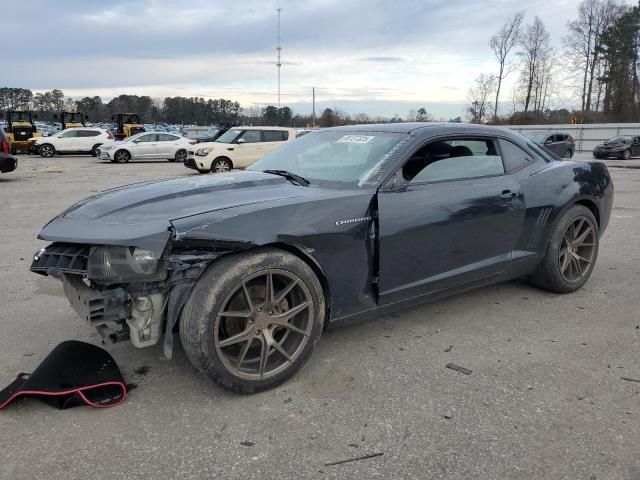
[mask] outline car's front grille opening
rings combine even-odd
[[[65,274],[63,273],[86,275],[89,254],[91,246],[90,245],[55,242],[50,245],[41,253],[34,258],[30,270],[36,272],[46,274],[50,274],[54,273]]]

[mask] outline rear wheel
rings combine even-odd
[[[174,158],[169,159],[170,162],[180,162],[184,163],[184,162],[187,158],[188,154],[186,150],[182,149],[181,149],[176,152],[176,153]]]
[[[97,157],[97,151],[101,144],[97,144],[93,146],[90,152],[92,156]]]
[[[537,271],[531,278],[532,283],[540,288],[559,293],[568,293],[576,291],[584,285],[591,275],[597,258],[599,243],[598,225],[592,212],[587,208],[581,205],[573,205],[560,219],[553,232],[547,248],[546,255],[538,267]]]
[[[625,160],[629,160],[631,157],[631,150],[628,149],[624,151],[621,158]]]
[[[211,173],[222,173],[230,171],[232,169],[232,165],[230,160],[224,157],[220,157],[215,159],[212,164]]]
[[[117,163],[125,163],[130,161],[131,157],[130,153],[128,151],[124,150],[118,150],[114,155],[114,157],[113,161]]]
[[[56,151],[52,144],[43,144],[39,149],[39,154],[44,158],[49,158],[54,156]]]
[[[198,280],[181,314],[180,336],[187,355],[196,368],[221,387],[239,393],[255,393],[275,387],[292,377],[309,358],[322,331],[325,308],[323,292],[317,277],[306,263],[292,254],[275,249],[262,249],[225,257],[212,264]]]

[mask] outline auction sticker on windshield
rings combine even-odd
[[[375,136],[353,135],[346,135],[337,140],[337,143],[353,143],[364,144],[368,143],[375,138]]]

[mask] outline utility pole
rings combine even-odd
[[[315,125],[315,87],[312,87],[312,125],[310,126],[314,127]]]
[[[282,64],[281,63],[281,34],[280,19],[282,8],[277,8],[278,21],[277,25],[278,29],[277,38],[278,42],[277,49],[277,64],[276,62],[277,70],[278,92],[278,109],[280,109],[281,105],[280,72]]]

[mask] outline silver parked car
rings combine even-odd
[[[198,142],[176,134],[156,132],[143,132],[130,137],[122,141],[114,141],[101,145],[97,152],[98,158],[110,161],[116,163],[128,162],[132,160],[165,159],[172,162],[175,161],[183,162],[187,157],[189,149]]]

